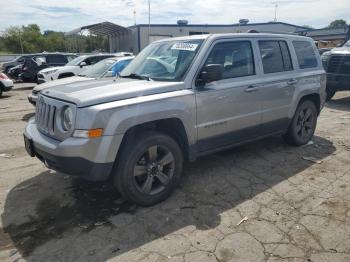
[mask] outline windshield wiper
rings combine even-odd
[[[82,77],[86,77],[86,75],[82,74],[78,74],[78,76]]]
[[[123,78],[128,78],[137,79],[151,81],[153,80],[149,77],[144,75],[140,75],[135,73],[131,73],[131,74],[124,76],[120,76]]]

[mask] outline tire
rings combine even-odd
[[[305,100],[300,102],[297,108],[294,116],[288,128],[287,133],[283,137],[287,143],[295,146],[299,146],[307,144],[312,138],[314,134],[316,128],[317,120],[317,116],[318,116],[316,107],[314,102],[309,100]]]
[[[183,159],[183,154],[181,148],[175,140],[164,134],[152,131],[149,131],[144,134],[133,137],[126,140],[118,155],[120,156],[112,173],[114,185],[124,198],[129,201],[142,206],[149,206],[154,205],[164,200],[169,197],[176,187],[180,179],[182,173]]]
[[[3,90],[2,89],[1,84],[0,86],[0,97],[2,97]]]
[[[336,88],[329,86],[327,86],[326,89],[326,101],[328,101],[332,99],[336,92],[337,91]]]

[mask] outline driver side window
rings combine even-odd
[[[215,45],[206,61],[205,66],[213,64],[218,64],[222,66],[223,74],[223,79],[233,78],[246,76],[255,75],[255,68],[254,63],[253,52],[252,47],[250,41],[236,41],[234,42],[227,42],[219,43]]]

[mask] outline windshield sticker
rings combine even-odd
[[[199,44],[187,43],[176,43],[170,48],[173,50],[181,50],[194,52],[197,49],[198,45]]]

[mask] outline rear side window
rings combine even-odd
[[[65,56],[61,55],[50,55],[48,56],[47,57],[47,63],[62,64],[68,63],[67,62],[67,60]]]
[[[287,43],[284,41],[275,41],[268,40],[266,41],[259,41],[259,47],[263,65],[264,72],[265,74],[289,71],[293,70],[289,49]]]
[[[223,69],[223,79],[226,79],[240,77],[254,75],[255,71],[253,53],[250,41],[236,41],[234,42],[229,42],[219,43],[215,45],[210,54],[207,60],[205,65],[214,64],[218,64],[222,65]]]
[[[310,42],[306,41],[293,41],[293,45],[296,53],[300,69],[312,68],[317,67],[318,64],[314,50]]]
[[[92,65],[102,60],[113,56],[93,56],[91,57],[87,57],[89,58],[85,59],[86,64],[88,65]]]

